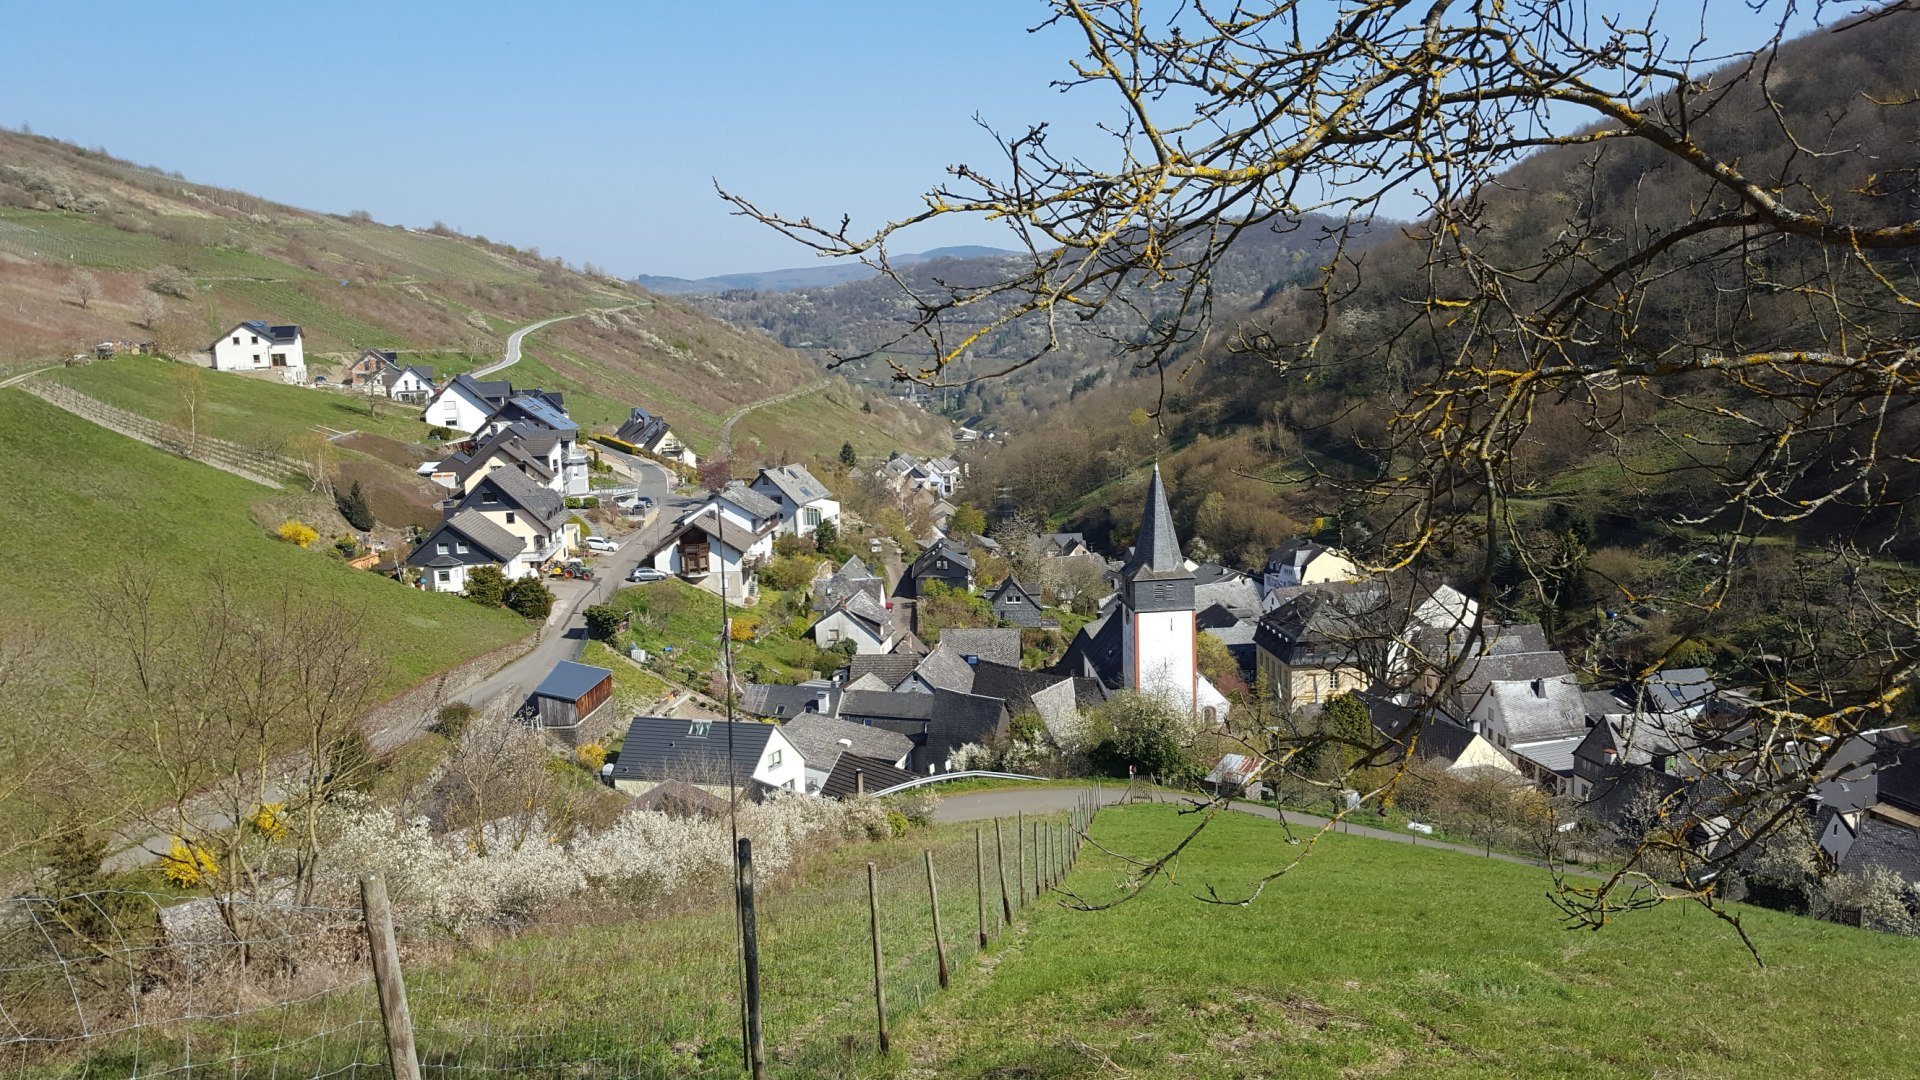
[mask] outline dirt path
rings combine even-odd
[[[733,431],[737,422],[756,409],[778,404],[822,390],[828,385],[828,380],[824,378],[806,386],[751,403],[738,409],[725,420],[720,432],[719,450],[716,456],[723,459],[731,456],[731,444]]]

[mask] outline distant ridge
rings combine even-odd
[[[652,275],[637,275],[635,283],[654,293],[672,295],[708,295],[734,290],[779,291],[831,286],[869,279],[875,275],[873,269],[858,263],[841,263],[832,265],[791,268],[723,275],[697,279]],[[894,265],[908,266],[939,259],[966,259],[1016,254],[1009,250],[977,245],[955,245],[894,257]]]

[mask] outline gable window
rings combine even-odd
[[[1010,592],[1004,596],[1005,602],[1010,605],[1017,605],[1023,602],[1022,598],[1019,594]]]
[[[516,514],[512,511],[508,511],[505,516],[506,524],[515,524],[517,520]]]
[[[776,749],[771,752],[768,760],[769,766],[779,766],[782,761],[782,751]]]
[[[436,554],[450,554],[450,548],[448,543],[444,542],[440,542],[436,544]]]
[[[457,553],[464,554],[469,552],[468,544],[464,542],[456,542],[455,548]]]
[[[498,500],[497,495],[491,491],[486,491],[482,493],[481,500],[483,504],[495,504]]]
[[[255,345],[259,344],[259,339],[257,335],[253,335],[251,338],[250,343]]]
[[[232,344],[237,345],[241,343],[238,335],[235,335],[232,340]]]

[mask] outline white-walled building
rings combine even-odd
[[[795,792],[806,792],[805,758],[780,729],[768,723],[733,721],[730,741],[727,721],[640,716],[632,719],[617,757],[605,772],[611,785],[626,794],[639,795],[668,780],[680,781],[720,795],[728,791],[730,781],[742,788],[754,783]]]
[[[213,369],[225,371],[280,371],[289,382],[305,383],[307,377],[302,334],[298,325],[269,325],[261,320],[241,322],[208,346]]]
[[[476,432],[514,393],[511,383],[504,380],[476,380],[465,373],[451,379],[428,399],[422,418],[426,423],[464,433]]]
[[[1150,484],[1133,553],[1122,571],[1118,607],[1111,617],[1121,620],[1120,674],[1126,687],[1158,696],[1213,722],[1224,720],[1229,702],[1197,669],[1197,630],[1194,594],[1195,576],[1182,555],[1160,472],[1156,465]]]
[[[840,504],[832,498],[831,492],[802,465],[793,464],[761,469],[750,488],[774,503],[780,518],[779,531],[804,537],[812,534],[823,521],[832,521],[837,527],[841,514]]]

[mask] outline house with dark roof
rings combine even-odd
[[[690,467],[698,466],[698,458],[694,451],[672,432],[670,424],[664,417],[635,406],[631,411],[629,417],[614,433],[615,438],[630,444],[647,453]]]
[[[1046,556],[1050,558],[1071,557],[1089,554],[1091,550],[1085,539],[1084,534],[1077,532],[1040,533]]]
[[[571,522],[563,497],[550,488],[539,485],[534,479],[514,469],[495,469],[470,481],[465,494],[452,501],[451,514],[474,510],[527,542],[531,560],[541,567],[567,555],[570,550],[579,546],[578,527]]]
[[[534,452],[546,456],[557,478],[556,486],[564,496],[584,496],[589,490],[589,460],[580,446],[578,425],[566,414],[561,393],[536,390],[514,392],[473,431],[474,439],[483,439],[501,432],[513,431]]]
[[[716,794],[727,792],[730,783],[742,788],[754,785],[800,792],[805,790],[805,759],[776,725],[757,722],[639,716],[632,719],[617,756],[605,774],[611,786],[637,796],[668,780],[680,781]]]
[[[917,774],[910,772],[882,759],[850,753],[837,756],[833,768],[823,780],[818,792],[822,797],[839,800],[868,796],[919,778]]]
[[[1357,695],[1367,709],[1372,726],[1386,741],[1386,752],[1379,758],[1382,764],[1398,761],[1410,754],[1416,760],[1436,763],[1455,776],[1480,773],[1499,774],[1521,781],[1522,770],[1478,733],[1439,710],[1415,708],[1399,704],[1376,693],[1368,692]]]
[[[365,350],[347,368],[342,381],[348,387],[360,389],[369,383],[378,383],[384,391],[388,373],[397,373],[400,369],[397,352],[370,348]]]
[[[892,650],[896,635],[894,613],[890,603],[863,590],[853,592],[842,599],[813,623],[809,630],[818,648],[829,649],[848,641],[853,642],[857,654],[885,654]]]
[[[423,586],[429,591],[459,593],[464,590],[470,569],[481,565],[499,566],[506,577],[515,578],[538,572],[537,565],[527,559],[528,547],[525,541],[477,512],[457,512],[440,522],[406,558],[405,564],[420,573]]]
[[[1255,626],[1256,666],[1284,705],[1293,708],[1316,706],[1343,692],[1367,690],[1372,684],[1365,655],[1382,629],[1369,617],[1377,610],[1379,590],[1368,585],[1323,585],[1294,595],[1263,615]]]
[[[426,423],[464,433],[471,433],[479,429],[515,392],[509,381],[503,380],[480,380],[466,374],[460,374],[447,381],[428,399],[422,418]]]
[[[1360,579],[1359,567],[1344,553],[1303,538],[1295,538],[1273,549],[1269,554],[1263,569],[1261,588],[1263,593],[1270,594],[1277,589],[1310,585],[1354,582]]]
[[[1026,627],[1041,627],[1047,620],[1042,609],[1040,589],[1018,582],[1010,575],[986,593],[986,597],[991,605],[997,618],[1006,623]]]
[[[772,525],[758,531],[740,525],[737,519],[712,502],[683,516],[643,561],[707,591],[741,600],[757,595],[756,570],[772,557]]]
[[[1586,696],[1572,674],[1547,678],[1492,682],[1467,718],[1468,726],[1485,737],[1510,758],[1532,779],[1555,791],[1567,786],[1574,773],[1574,752],[1588,733]]]
[[[987,744],[1005,737],[1010,716],[1003,700],[936,688],[930,693],[908,693],[847,690],[841,696],[839,718],[891,730],[907,736],[915,745],[908,758],[907,768],[915,773],[928,774],[946,769],[953,753],[966,744]]]
[[[830,610],[857,593],[865,593],[883,604],[887,599],[886,582],[857,557],[850,557],[837,569],[829,572],[824,569],[812,584],[812,608],[823,613]]]
[[[303,383],[307,381],[303,338],[298,325],[271,325],[261,320],[249,320],[237,324],[209,345],[210,367],[220,371],[268,371],[280,373],[286,382]]]
[[[774,503],[779,519],[779,532],[804,537],[812,535],[822,522],[832,522],[837,528],[841,515],[840,503],[834,500],[830,491],[801,464],[788,464],[775,467],[763,467],[751,483],[751,489]]]
[[[955,627],[941,632],[938,644],[962,656],[1013,667],[1020,666],[1022,651],[1020,630],[1008,628],[973,628]]]
[[[582,726],[612,700],[612,670],[563,659],[535,688],[529,698],[536,726],[570,739],[577,738]]]
[[[875,761],[897,770],[902,769],[913,748],[912,740],[896,731],[834,718],[818,713],[804,713],[782,724],[781,729],[805,759],[807,790],[818,794],[843,754],[851,754],[868,761]]]
[[[940,538],[928,546],[905,571],[899,586],[900,595],[917,598],[929,583],[938,582],[956,591],[972,592],[975,561],[960,544],[945,538]]]

